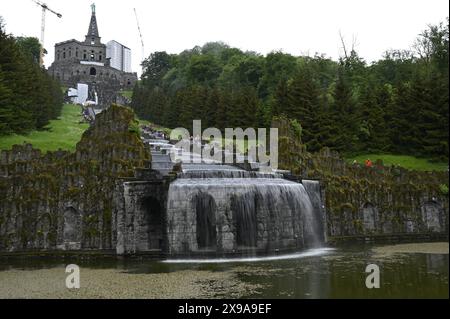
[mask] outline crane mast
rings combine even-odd
[[[31,0],[42,8],[41,25],[41,36],[40,40],[41,44],[40,56],[40,60],[39,62],[41,67],[43,64],[44,50],[45,30],[45,23],[46,11],[49,11],[54,14],[59,18],[61,18],[63,14],[58,13],[51,9],[44,3],[41,2],[37,0]]]
[[[141,62],[142,63],[144,61],[145,57],[144,47],[144,43],[140,26],[136,10],[134,7],[135,18],[136,17],[137,26],[141,42],[142,57]]]

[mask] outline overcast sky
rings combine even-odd
[[[266,54],[274,50],[279,50],[296,55],[322,53],[335,59],[342,55],[339,32],[343,34],[348,46],[351,46],[352,38],[356,38],[356,48],[359,54],[369,62],[380,58],[385,50],[394,48],[403,49],[409,48],[418,34],[429,24],[436,24],[448,17],[449,5],[447,0],[376,0],[371,1],[353,0],[179,0],[95,0],[99,31],[103,43],[113,40],[119,41],[132,49],[132,61],[133,71],[140,73],[141,47],[133,8],[137,9],[144,40],[146,56],[155,51],[166,51],[170,53],[178,53],[186,49],[212,41],[223,41],[231,46]],[[71,39],[83,40],[87,32],[90,19],[92,0],[45,0],[48,6],[63,15],[62,20],[47,12],[46,21],[45,46],[49,52],[45,60],[46,67],[50,65],[54,58],[53,47],[55,43]],[[31,36],[40,37],[41,9],[30,0],[0,0],[0,14],[6,24],[6,31],[17,36]]]

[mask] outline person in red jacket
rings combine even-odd
[[[368,158],[365,162],[365,166],[369,168],[371,168],[373,165],[372,161],[369,159]]]

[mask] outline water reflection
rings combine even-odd
[[[82,260],[70,259],[63,261],[43,259],[21,260],[12,262],[0,259],[0,271],[11,269],[23,269],[27,271],[44,268],[63,267],[70,263],[77,263],[81,268],[110,269],[117,269],[128,274],[167,273],[189,270],[216,272],[232,272],[240,281],[257,284],[261,287],[249,295],[242,295],[243,298],[448,298],[448,273],[449,259],[448,254],[426,254],[412,253],[381,256],[373,253],[370,247],[351,246],[335,249],[315,249],[291,255],[260,258],[246,258],[235,260],[172,260],[164,262],[139,260]],[[365,267],[372,263],[378,264],[381,272],[381,289],[367,289],[365,285],[366,274]]]

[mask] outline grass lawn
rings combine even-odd
[[[366,159],[369,159],[374,162],[378,159],[382,160],[385,166],[398,165],[405,168],[414,170],[429,171],[442,171],[447,169],[449,164],[444,162],[438,163],[434,162],[430,162],[429,160],[421,158],[417,158],[413,156],[400,155],[378,154],[365,154],[346,159],[350,162],[356,161],[363,164]]]
[[[150,121],[146,120],[137,119],[139,123],[139,125],[153,125]]]
[[[30,143],[36,148],[40,149],[44,152],[49,151],[54,151],[60,149],[74,151],[77,143],[79,142],[83,133],[90,125],[86,123],[79,123],[82,118],[81,113],[81,107],[76,105],[69,104],[65,104],[62,109],[61,115],[59,119],[50,121],[50,123],[45,129],[37,131],[33,131],[25,135],[20,135],[16,134],[5,136],[0,136],[0,150],[4,150],[11,149],[13,145],[17,144]],[[140,124],[151,124],[147,121],[138,119]],[[162,127],[158,128],[166,132],[171,130]]]
[[[151,122],[147,120],[142,120],[138,118],[137,119],[140,125],[149,125],[154,129],[158,131],[164,132],[165,134],[170,135],[170,132],[173,131],[169,128],[158,125]]]
[[[40,149],[44,152],[57,150],[60,148],[64,150],[68,150],[73,151],[81,138],[82,133],[89,127],[89,124],[80,124],[81,116],[81,108],[82,107],[70,104],[65,104],[62,109],[62,113],[59,119],[50,121],[50,124],[43,130],[33,131],[26,135],[19,135],[15,134],[7,136],[0,136],[0,149],[11,149],[14,144],[30,143],[36,148]]]
[[[125,97],[129,99],[131,99],[133,94],[133,91],[131,90],[122,90],[124,91],[120,91],[120,94]]]

